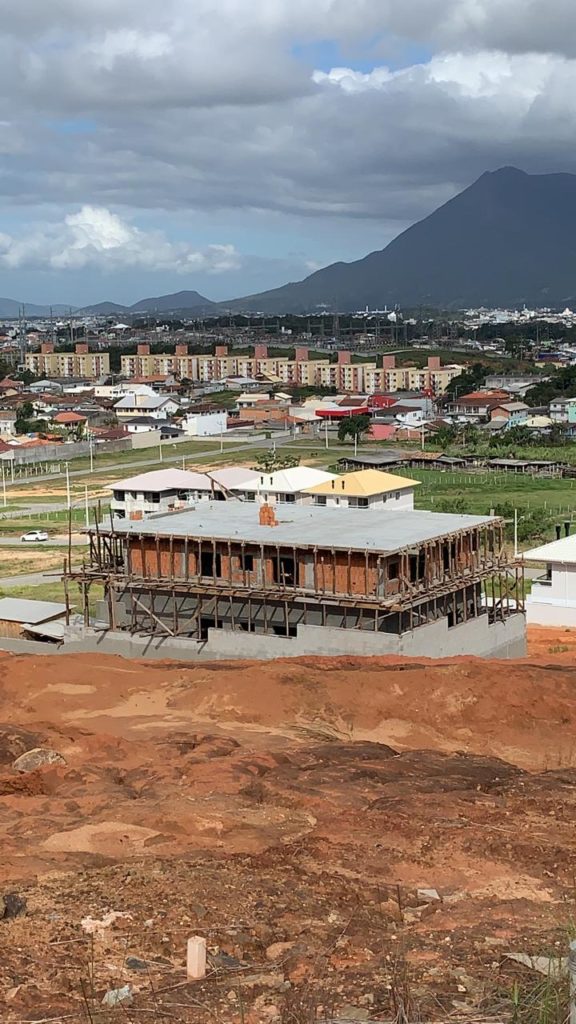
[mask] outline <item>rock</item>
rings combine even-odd
[[[0,765],[11,765],[15,759],[27,751],[33,748],[40,741],[40,737],[36,734],[12,725],[0,724]]]
[[[22,916],[26,913],[27,903],[25,898],[15,893],[6,893],[0,899],[0,918],[5,920],[12,919]]]
[[[46,765],[56,765],[65,766],[67,763],[64,757],[56,751],[49,748],[44,748],[38,747],[27,751],[16,758],[12,765],[14,769],[22,773],[31,772]]]
[[[135,956],[128,956],[125,961],[125,965],[129,970],[146,972],[150,966],[147,961]]]
[[[288,941],[286,942],[277,942],[270,945],[266,950],[266,959],[270,961],[274,961],[282,958],[293,949],[295,945],[295,941]]]
[[[215,954],[209,954],[209,959],[212,965],[212,966],[226,969],[227,970],[238,970],[245,966],[242,962],[235,957],[229,954],[225,950],[221,950]]]
[[[346,1005],[339,1011],[338,1020],[343,1021],[367,1021],[370,1017],[370,1012],[368,1009],[350,1005]]]
[[[132,920],[132,916],[128,913],[111,910],[107,912],[102,919],[95,919],[89,916],[82,919],[80,923],[83,930],[86,934],[96,935],[100,935],[107,929],[115,925],[118,920]]]
[[[433,888],[425,888],[423,889],[418,889],[417,894],[418,898],[428,902],[440,901],[441,898],[437,890]]]
[[[120,1003],[132,1000],[132,986],[128,984],[120,988],[109,990],[104,996],[102,1000],[102,1005],[113,1007],[119,1005]]]

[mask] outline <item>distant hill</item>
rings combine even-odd
[[[338,262],[310,275],[302,281],[226,303],[226,308],[265,313],[312,312],[325,305],[329,310],[344,311],[397,305],[456,308],[481,306],[562,305],[576,303],[576,174],[530,175],[513,167],[484,173],[474,184],[401,234],[386,247],[352,263]]]
[[[143,299],[128,308],[130,313],[145,312],[167,312],[190,309],[217,308],[217,304],[212,302],[196,291],[181,291],[176,293]]]
[[[120,304],[108,301],[105,301],[94,305],[85,307],[77,311],[81,314],[90,314],[98,316],[105,316],[117,314],[126,313],[129,308]]]
[[[17,319],[21,310],[23,303],[13,299],[0,297],[0,317],[13,319]],[[49,317],[51,307],[26,303],[25,305],[25,312],[27,316],[36,317]],[[57,304],[52,307],[52,311],[54,315],[61,315],[69,312],[71,307],[61,304]]]

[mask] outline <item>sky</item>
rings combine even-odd
[[[141,298],[189,288],[220,301],[301,279],[329,262],[357,259],[387,242],[487,171],[511,164],[532,173],[576,170],[576,4],[569,0],[321,0],[87,0],[27,0],[4,11],[0,33],[0,295],[28,302],[82,305],[104,300],[131,303]]]

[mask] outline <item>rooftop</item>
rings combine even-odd
[[[327,508],[314,506],[280,505],[275,506],[278,523],[275,527],[259,525],[258,506],[248,502],[201,502],[197,507],[164,516],[157,516],[141,521],[120,520],[113,525],[117,534],[152,535],[219,539],[259,544],[278,544],[290,547],[327,547],[344,550],[355,549],[392,552],[444,536],[498,521],[497,517],[451,514],[409,510],[395,511],[384,510],[377,515],[358,509]]]
[[[556,562],[566,564],[576,564],[576,534],[574,534],[527,551],[522,553],[522,559],[528,561],[551,562]]]
[[[61,603],[6,597],[0,600],[0,620],[22,623],[36,624],[66,614],[66,605]]]
[[[114,482],[112,486],[115,491],[120,490],[159,492],[170,490],[210,490],[212,486],[211,480],[206,474],[174,468],[169,468],[140,474],[130,478]]]
[[[406,490],[419,485],[419,481],[380,471],[376,469],[367,469],[350,473],[307,489],[307,493],[321,495],[327,495],[337,491],[338,495],[364,497],[401,490]]]
[[[251,481],[242,485],[242,489],[256,492],[265,491],[284,493],[303,491],[318,484],[332,480],[336,475],[304,465],[275,471],[271,474],[267,473],[255,473]]]

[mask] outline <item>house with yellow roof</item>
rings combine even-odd
[[[304,493],[310,496],[315,505],[332,507],[403,510],[410,510],[414,508],[414,491],[420,482],[405,477],[373,469],[367,469],[338,476],[307,488]]]

